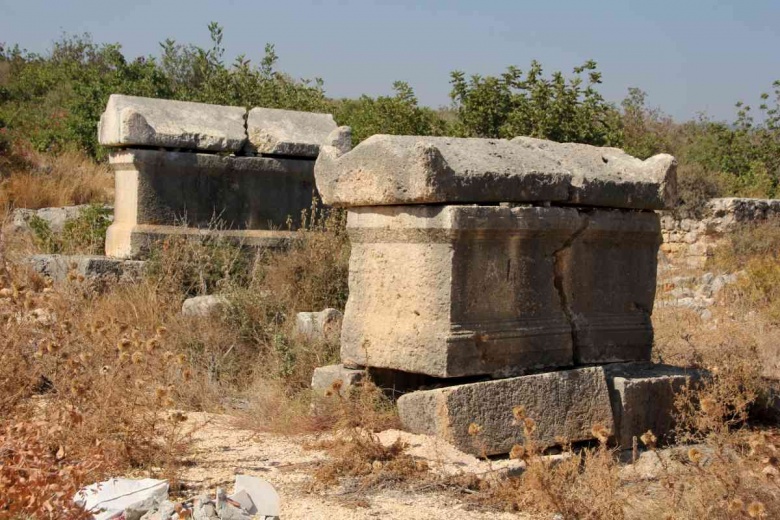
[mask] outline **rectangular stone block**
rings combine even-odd
[[[651,315],[655,298],[658,249],[660,245],[660,223],[656,212],[593,210],[580,212],[586,223],[569,246],[559,253],[556,266],[565,303],[564,309],[573,324],[575,364],[594,364],[625,361],[649,361],[653,342]]]
[[[217,152],[237,152],[242,149],[246,141],[245,119],[246,109],[242,107],[235,107],[112,94],[99,122],[98,133],[100,145],[112,147],[150,147]]]
[[[137,149],[112,152],[109,161],[115,173],[115,220],[108,230],[106,242],[106,255],[125,258],[137,254],[149,240],[169,234],[180,234],[198,237],[205,233],[254,242],[274,241],[289,236],[288,232],[275,230],[286,229],[289,222],[295,228],[300,221],[301,211],[311,207],[314,189],[312,161],[255,157],[237,157]]]
[[[497,203],[502,202],[547,202],[630,209],[662,209],[673,205],[676,198],[676,161],[672,156],[663,154],[641,161],[615,148],[600,148],[586,145],[562,144],[530,138],[517,138],[513,140],[437,137],[374,135],[347,153],[335,146],[323,146],[315,168],[318,187],[325,203],[342,207],[425,204]]]
[[[584,224],[578,210],[567,208],[475,206],[396,206],[351,209],[348,218],[348,231],[352,245],[349,279],[350,294],[346,307],[341,336],[341,359],[345,364],[393,369],[447,378],[488,374],[496,376],[516,375],[532,369],[572,365],[573,359],[571,328],[554,282],[555,254]]]
[[[700,379],[703,375],[697,370],[688,370],[673,366],[638,363],[610,364],[604,367],[610,392],[615,421],[615,440],[624,450],[632,447],[633,437],[640,437],[650,429],[660,441],[666,440],[675,426],[675,395],[685,386]]]
[[[267,108],[253,108],[248,112],[247,127],[250,150],[261,154],[313,158],[317,158],[321,145],[327,144],[329,134],[335,130],[337,126],[331,114],[315,113]]]
[[[526,440],[522,424],[517,424],[513,412],[514,407],[523,406],[524,415],[536,422],[532,438],[537,446],[542,448],[569,442],[594,439],[593,428],[599,426],[613,432],[614,426],[609,394],[603,368],[599,367],[586,368],[466,384],[405,394],[397,400],[399,415],[404,428],[414,433],[434,435],[452,444],[460,450],[477,455],[490,455],[508,453],[515,444],[523,444]],[[473,423],[481,427],[481,434],[469,435],[469,427]]]

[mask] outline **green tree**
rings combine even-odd
[[[542,138],[562,142],[577,142],[598,145],[610,145],[619,144],[621,139],[619,117],[615,109],[603,99],[596,86],[602,82],[594,60],[574,69],[574,77],[568,80],[558,71],[549,78],[544,77],[541,64],[534,60],[525,76],[520,69],[511,66],[500,77],[473,75],[467,80],[464,72],[456,71],[451,74],[451,97],[458,115],[456,131],[459,135],[476,137],[509,138],[520,135]]]
[[[412,88],[407,83],[398,81],[393,84],[394,96],[381,96],[374,98],[364,95],[355,100],[345,99],[335,103],[335,117],[339,124],[352,126],[353,134],[353,143],[355,144],[374,134],[411,135],[445,135],[447,131],[447,126],[443,119],[433,110],[420,106]]]

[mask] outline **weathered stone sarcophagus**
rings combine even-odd
[[[299,224],[301,212],[311,207],[315,187],[313,169],[320,146],[336,126],[331,115],[256,108],[248,111],[244,108],[116,95],[112,95],[99,125],[99,142],[112,149],[109,161],[115,173],[116,194],[114,224],[107,230],[106,255],[122,258],[137,256],[158,239],[173,235],[200,235],[205,232],[233,239],[245,245],[276,247],[290,239],[290,231]]]
[[[669,422],[647,418],[669,417],[668,395],[653,413],[638,413],[626,388],[642,387],[649,393],[664,391],[671,380],[679,387],[686,375],[648,364],[653,343],[651,316],[655,292],[657,253],[661,236],[657,210],[672,206],[676,189],[676,161],[666,154],[642,161],[613,148],[558,143],[522,137],[511,140],[374,135],[350,151],[329,146],[322,149],[315,167],[317,187],[325,203],[348,209],[348,232],[352,245],[349,276],[349,296],[342,325],[341,356],[344,367],[319,371],[314,378],[317,388],[343,373],[360,382],[356,369],[374,373],[421,374],[435,378],[437,389],[408,392],[398,400],[399,415],[407,430],[438,435],[469,453],[504,453],[525,438],[512,411],[518,407],[538,424],[535,442],[540,446],[591,439],[605,430],[624,443],[641,428]],[[471,422],[484,426],[485,435],[476,443],[467,430]],[[338,131],[329,140],[338,142]]]
[[[661,237],[658,217],[651,209],[663,207],[674,192],[674,159],[663,155],[642,162],[618,150],[518,138],[512,141],[374,135],[347,154],[326,146],[317,163],[317,183],[325,202],[349,208],[348,229],[353,248],[350,263],[350,292],[342,331],[342,361],[349,364],[393,369],[444,378],[485,375],[512,376],[543,368],[620,361],[648,361],[653,339],[650,317],[655,291],[656,256]]]

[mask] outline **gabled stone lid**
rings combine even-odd
[[[320,146],[325,144],[330,133],[336,130],[337,126],[331,114],[305,112],[266,108],[253,108],[248,112],[247,127],[249,142],[247,147],[250,151],[266,155],[275,155],[316,158],[320,150]]]
[[[112,147],[149,147],[214,152],[239,152],[246,142],[245,120],[246,108],[236,107],[112,94],[98,126],[99,141],[101,145]]]
[[[524,137],[511,140],[466,138],[374,135],[345,154],[344,147],[324,146],[315,165],[315,176],[319,192],[326,204],[341,207],[417,204],[490,203],[508,202],[525,203],[539,202],[634,209],[662,209],[673,205],[676,197],[676,160],[671,155],[661,154],[642,161],[616,148],[603,148],[578,144],[564,144]],[[337,136],[332,135],[330,141],[337,143]]]

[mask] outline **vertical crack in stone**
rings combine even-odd
[[[577,329],[575,325],[574,317],[570,302],[565,290],[564,283],[565,268],[564,263],[564,254],[572,245],[579,236],[588,228],[590,221],[589,215],[579,210],[578,213],[583,219],[583,223],[564,243],[560,248],[553,253],[554,264],[553,267],[553,282],[558,295],[562,310],[570,326],[572,343],[573,356],[576,361],[579,343],[578,345]]]

